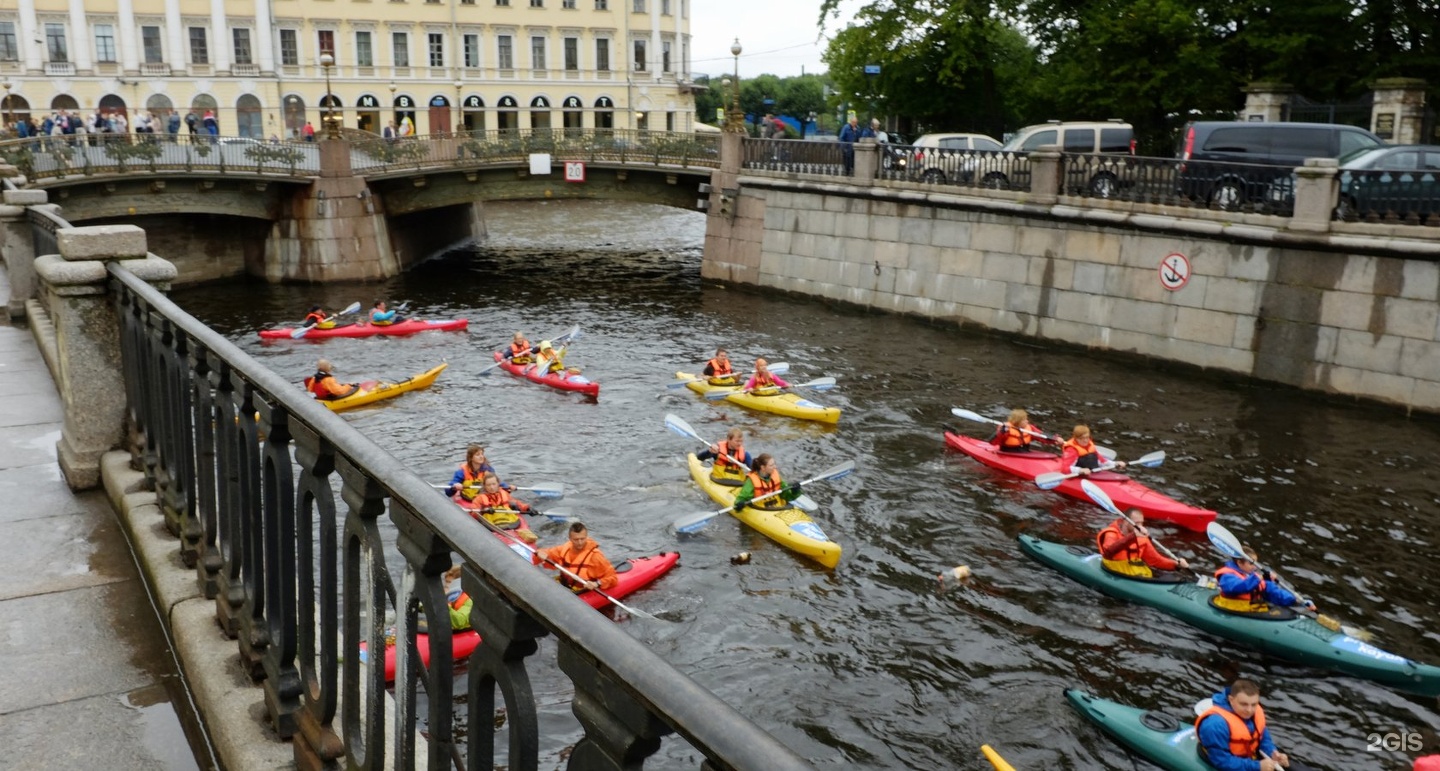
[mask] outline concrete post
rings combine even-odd
[[[177,272],[172,264],[148,253],[145,231],[133,225],[63,228],[56,232],[60,255],[41,255],[34,262],[41,298],[55,331],[58,375],[56,379],[65,410],[61,439],[57,445],[60,466],[69,486],[75,490],[91,489],[99,485],[101,455],[122,445],[125,409],[125,392],[120,359],[119,325],[108,287],[106,262],[125,259],[131,272],[165,290]]]
[[[1371,130],[1382,139],[1393,144],[1420,144],[1428,142],[1423,135],[1427,83],[1424,79],[1404,78],[1386,78],[1375,81],[1372,85],[1373,92],[1372,119]]]
[[[1296,169],[1296,185],[1294,193],[1294,208],[1288,230],[1321,233],[1330,231],[1333,210],[1337,204],[1339,191],[1338,163],[1335,159],[1323,158],[1314,158],[1305,160],[1305,165]]]
[[[854,184],[862,186],[873,186],[879,169],[879,146],[875,138],[868,137],[860,140],[854,146]]]
[[[1062,180],[1062,155],[1059,145],[1041,145],[1027,157],[1031,173],[1031,187],[1028,202],[1043,205],[1050,205],[1057,202]]]
[[[46,205],[48,194],[42,190],[6,190],[3,194],[3,203],[0,207],[0,250],[10,279],[11,291],[7,311],[11,319],[22,318],[25,313],[25,302],[35,297],[34,246],[27,213],[25,207]]]
[[[1288,84],[1275,82],[1253,82],[1243,89],[1246,94],[1246,104],[1239,119],[1254,122],[1282,122],[1287,119],[1291,101],[1295,92],[1294,87]]]

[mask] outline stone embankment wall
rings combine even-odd
[[[743,177],[733,221],[712,213],[702,271],[705,276],[1094,348],[1143,355],[1326,392],[1362,397],[1431,412],[1440,411],[1440,341],[1436,318],[1440,287],[1440,241],[1430,228],[1345,226],[1346,232],[1298,232],[1276,218],[1203,211],[1144,213],[1028,201],[1026,195],[979,199],[917,191],[861,188],[834,183]],[[1180,254],[1189,268],[1188,282],[1173,290],[1162,284],[1162,260],[1177,265]]]

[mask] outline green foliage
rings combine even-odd
[[[252,144],[247,146],[244,153],[246,157],[255,162],[257,173],[266,163],[288,164],[292,169],[303,159],[304,155],[299,149],[281,144]]]
[[[148,161],[153,165],[154,161],[162,155],[162,149],[158,144],[146,141],[132,142],[125,139],[113,139],[105,143],[105,151],[108,156],[115,160],[122,170],[130,163],[136,161]],[[66,151],[74,152],[67,146]]]
[[[431,149],[430,143],[413,141],[403,139],[389,140],[380,139],[364,143],[359,147],[362,151],[387,164],[400,164],[413,162],[417,163],[428,155]]]

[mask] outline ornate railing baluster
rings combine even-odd
[[[411,768],[416,754],[414,744],[418,720],[415,708],[417,683],[423,679],[428,700],[428,767],[442,766],[451,758],[453,750],[453,687],[452,634],[442,574],[452,565],[449,545],[412,512],[391,500],[391,517],[399,531],[397,547],[407,561],[406,578],[399,596],[403,604],[401,633],[397,638],[397,655],[396,690],[399,718],[396,722],[396,755],[401,768]],[[417,615],[424,612],[427,623],[431,655],[428,667],[422,666],[416,645]],[[410,677],[411,672],[420,674],[420,678]]]
[[[264,677],[263,659],[269,640],[268,630],[264,616],[266,610],[264,588],[265,530],[274,526],[270,520],[272,512],[267,511],[263,504],[258,426],[254,418],[258,409],[256,389],[250,382],[242,380],[233,396],[236,402],[237,412],[235,418],[237,428],[235,448],[239,474],[237,514],[238,518],[240,578],[244,601],[236,618],[242,665],[251,678],[258,680]]]
[[[539,740],[538,717],[525,659],[538,651],[537,640],[547,634],[547,630],[533,618],[518,609],[468,564],[462,571],[462,586],[473,601],[470,623],[481,634],[482,644],[471,656],[469,663],[469,771],[481,771],[492,768],[495,749],[495,732],[476,728],[490,724],[496,709],[495,690],[500,690],[508,726],[508,768],[514,771],[535,771],[538,767]]]
[[[386,638],[385,611],[394,592],[386,593],[386,570],[377,519],[385,513],[385,493],[382,487],[362,470],[343,457],[337,459],[337,472],[342,480],[341,497],[349,508],[345,522],[343,554],[343,651],[357,651],[364,640],[372,645],[363,667],[357,655],[346,655],[343,666],[342,731],[352,768],[379,769],[384,767],[385,747],[385,708],[384,645]],[[367,591],[362,593],[362,571]],[[362,616],[369,624],[362,629]],[[363,703],[361,697],[362,677],[364,686]]]
[[[585,729],[585,737],[576,745],[569,762],[569,768],[619,771],[642,768],[644,759],[659,749],[660,739],[671,731],[663,722],[597,666],[595,660],[573,645],[563,642],[559,645],[558,660],[561,669],[574,683],[576,691],[572,710]]]
[[[197,539],[195,543],[197,577],[204,596],[213,600],[218,591],[218,574],[223,563],[218,547],[217,464],[217,433],[214,421],[216,413],[214,391],[211,381],[210,355],[207,349],[192,344],[188,390],[191,396],[192,452],[192,485],[194,505],[191,516],[197,530]]]
[[[302,678],[302,710],[298,717],[299,735],[295,739],[297,765],[302,769],[317,770],[343,756],[344,747],[333,725],[339,699],[338,674],[339,627],[337,521],[335,500],[329,480],[335,469],[334,447],[311,428],[301,423],[292,423],[294,456],[300,470],[296,486],[297,502],[298,621],[297,625],[299,670]]]
[[[240,450],[243,439],[236,402],[237,377],[229,363],[221,362],[214,376],[216,412],[212,421],[217,433],[217,469],[220,570],[217,574],[217,620],[225,633],[233,638],[239,634],[239,616],[245,601],[245,592],[241,580],[241,560],[244,548],[241,526],[244,516],[241,511],[241,482],[242,470]]]
[[[281,737],[294,736],[301,688],[299,674],[295,667],[297,614],[296,607],[296,542],[295,484],[290,455],[290,431],[287,411],[265,402],[258,404],[260,427],[264,434],[261,486],[264,517],[263,606],[269,643],[264,656],[266,702],[272,723]]]

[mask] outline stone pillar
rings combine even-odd
[[[1304,166],[1295,169],[1296,185],[1294,193],[1294,210],[1288,226],[1289,230],[1321,233],[1330,231],[1333,212],[1337,204],[1339,190],[1338,161],[1328,158],[1306,159]]]
[[[873,186],[879,167],[879,146],[875,138],[868,137],[861,140],[854,145],[854,173],[853,180],[854,184],[864,186]]]
[[[25,313],[25,302],[35,296],[34,247],[27,213],[24,207],[35,205],[46,205],[47,193],[42,190],[4,190],[3,203],[0,207],[0,252],[9,276],[11,291],[7,311],[11,319],[23,317]]]
[[[1372,83],[1373,96],[1371,131],[1390,144],[1423,144],[1430,140],[1423,136],[1427,81],[1422,79],[1406,78],[1384,78]]]
[[[1031,187],[1027,202],[1042,205],[1056,204],[1061,186],[1062,172],[1062,156],[1059,145],[1041,145],[1027,157],[1031,172]]]
[[[1288,84],[1275,82],[1253,82],[1243,89],[1246,94],[1246,104],[1239,119],[1254,122],[1284,122],[1288,117],[1290,104],[1295,92],[1294,87]]]
[[[105,263],[125,259],[131,272],[165,290],[176,275],[174,265],[148,253],[145,231],[131,225],[60,228],[56,237],[61,254],[39,256],[34,263],[41,299],[55,329],[58,376],[56,380],[65,410],[61,438],[57,445],[60,466],[69,486],[75,490],[91,489],[99,485],[101,455],[122,445],[125,408],[125,394],[120,357],[119,329]]]

